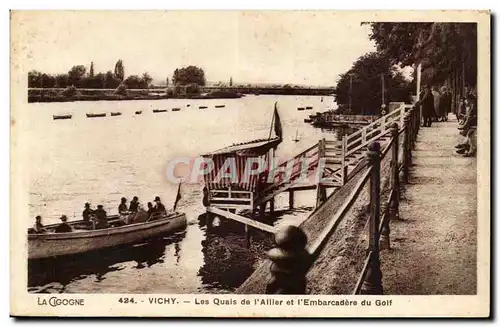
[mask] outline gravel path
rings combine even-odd
[[[400,214],[402,221],[391,221],[391,250],[381,252],[384,294],[399,294],[412,295],[435,294],[445,295],[452,294],[476,294],[477,206],[476,158],[466,158],[456,154],[454,146],[463,140],[458,133],[456,119],[445,122],[435,123],[429,128],[422,128],[419,133],[413,157],[413,165],[410,170],[409,184],[403,186]]]

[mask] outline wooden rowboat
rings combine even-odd
[[[142,110],[138,110],[140,111],[136,111],[135,114],[138,115],[142,114]]]
[[[226,106],[224,105],[215,105],[215,108],[223,108]]]
[[[167,109],[153,109],[153,113],[160,113],[167,112]]]
[[[172,108],[172,110],[173,112],[182,110],[179,108]]]
[[[74,231],[66,233],[55,233],[51,232],[58,224],[50,225],[43,227],[48,231],[45,233],[28,234],[28,259],[38,259],[76,254],[114,247],[122,245],[135,243],[186,228],[187,224],[186,217],[184,213],[175,212],[150,221],[128,224],[116,227],[111,227],[104,229],[85,229],[85,222],[81,220],[68,223],[73,226]],[[108,217],[108,222],[111,226],[121,220],[117,215]]]
[[[298,107],[297,109],[298,111],[302,111],[306,109],[303,107]]]
[[[205,106],[199,106],[199,109],[206,109],[209,107]]]
[[[64,115],[53,115],[53,120],[66,119],[70,119],[72,118],[72,114],[66,114]]]
[[[92,113],[88,113],[86,114],[87,118],[101,117],[105,117],[106,115],[106,113],[95,113],[97,114]]]
[[[111,112],[111,116],[118,116],[123,114],[120,112]]]

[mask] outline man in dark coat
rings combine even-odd
[[[439,116],[443,122],[448,120],[448,113],[451,111],[452,97],[451,93],[444,85],[441,89],[441,96],[439,104],[439,108],[438,113],[439,111]]]
[[[147,212],[148,216],[151,216],[155,211],[155,210],[151,202],[148,202],[147,205],[148,208]]]
[[[156,203],[155,208],[155,213],[162,212],[166,212],[166,210],[163,204],[162,204],[160,199],[159,196],[156,196],[154,202]]]
[[[139,203],[137,195],[136,197],[135,195],[130,203],[129,210],[131,212],[136,212],[138,211],[138,207]]]
[[[97,205],[97,210],[93,211],[97,218],[97,222],[96,229],[104,229],[108,227],[107,218],[107,214],[102,205]]]
[[[123,215],[128,214],[128,209],[126,203],[127,200],[124,196],[123,198],[122,196],[120,205],[118,207],[118,211],[120,215]]]
[[[58,225],[55,229],[55,232],[58,233],[65,233],[72,232],[72,228],[71,227],[67,222],[67,217],[66,215],[62,215],[60,219],[61,219],[62,223]]]
[[[415,104],[415,106],[419,106],[420,104],[422,111],[422,115],[424,119],[423,127],[430,127],[432,123],[432,119],[435,115],[434,106],[434,99],[433,95],[431,91],[428,87],[427,85],[424,85],[420,100]]]
[[[90,203],[86,202],[88,203],[85,203],[85,208],[83,212],[82,213],[83,220],[86,222],[89,222],[90,220],[90,215],[94,213],[94,209],[93,211],[90,207]]]

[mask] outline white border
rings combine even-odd
[[[90,0],[83,2],[44,1],[42,5],[39,1],[9,1],[1,2],[7,5],[1,16],[2,22],[2,34],[3,39],[1,52],[3,57],[4,68],[2,76],[2,98],[5,107],[0,113],[0,117],[5,127],[9,122],[9,96],[9,77],[7,73],[9,69],[9,16],[7,8],[20,9],[55,9],[59,8],[70,9],[153,9],[165,7],[165,1],[153,1],[143,0],[139,2],[125,1],[120,1],[121,6],[106,4],[101,1]],[[285,5],[278,5],[265,1],[257,0],[250,3],[215,1],[211,1],[209,8],[204,1],[183,1],[180,5],[168,4],[169,9],[192,9],[196,8],[217,9],[338,9],[367,9],[374,6],[373,1],[353,1],[335,3],[335,8],[323,1],[310,0],[305,2],[293,1],[287,1]],[[376,4],[376,9],[444,9],[443,2],[431,1],[413,1],[408,3],[394,2],[381,2]],[[482,0],[468,1],[457,0],[446,4],[446,9],[492,9],[498,13],[499,1],[486,1]],[[0,208],[4,208],[3,217],[10,217],[8,212],[9,204],[9,161],[5,159],[1,163],[2,170],[5,174],[1,182],[1,201]],[[8,316],[9,293],[4,291],[8,288],[9,267],[7,263],[2,270],[2,275],[5,287],[1,298],[3,318]],[[7,128],[1,129],[0,146],[5,158],[9,158],[9,132]],[[4,224],[2,243],[5,248],[4,254],[7,256],[9,244],[8,239],[9,230]],[[88,321],[87,323],[94,325],[104,323],[121,323],[119,322],[106,322]],[[499,109],[498,100],[496,100],[494,108]],[[498,34],[494,33],[495,40],[491,42],[498,41]],[[9,324],[13,323],[13,319],[8,319],[6,323]],[[494,123],[498,123],[498,114]],[[496,69],[494,77],[498,76]],[[498,150],[498,144],[494,150]],[[498,222],[496,233],[498,234]]]

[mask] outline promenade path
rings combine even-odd
[[[381,252],[384,294],[422,295],[427,294],[475,294],[477,283],[476,273],[477,229],[477,178],[476,158],[466,158],[456,154],[454,146],[462,141],[463,137],[459,135],[457,122],[450,113],[450,121],[434,123],[430,128],[421,128],[417,140],[410,172],[409,184],[404,185],[401,196],[400,211],[401,221],[391,221],[391,250]]]

